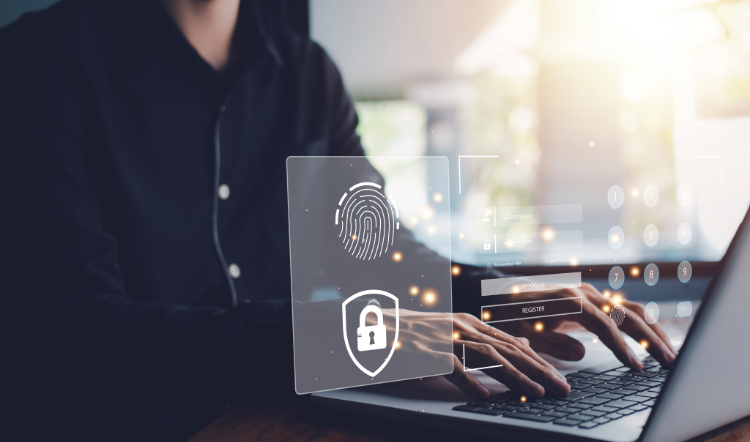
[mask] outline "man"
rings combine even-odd
[[[319,46],[271,21],[250,0],[65,0],[46,11],[29,15],[0,31],[0,93],[1,199],[5,220],[1,243],[5,335],[14,369],[13,410],[28,418],[43,419],[51,431],[110,440],[117,434],[126,439],[186,437],[238,399],[268,401],[293,394],[285,160],[290,155],[363,155],[354,109],[335,66]],[[567,336],[548,331],[515,338],[466,315],[456,315],[453,325],[469,343],[468,349],[506,366],[490,373],[520,392],[536,396],[567,393],[569,389],[560,375],[528,346],[569,360],[583,357],[583,346]],[[575,319],[597,333],[624,363],[637,369],[640,364],[601,309],[607,303],[596,290],[588,286],[574,293],[585,298],[584,314]],[[667,366],[676,357],[663,332],[639,318],[636,304],[628,304],[631,335],[650,340],[653,355]],[[468,267],[454,283],[454,292],[476,292],[479,279],[498,274]],[[473,397],[486,397],[488,391],[469,373],[458,369],[448,378]],[[271,373],[262,361],[277,360]]]

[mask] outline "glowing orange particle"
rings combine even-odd
[[[457,265],[453,265],[451,269],[451,273],[455,276],[459,276],[461,273],[461,267]]]
[[[544,323],[540,321],[537,321],[534,326],[534,329],[538,332],[540,332],[544,330]]]
[[[454,340],[458,340],[460,338],[460,334],[458,332],[454,332],[453,335]]]
[[[401,261],[403,258],[402,252],[396,251],[392,254],[392,258],[394,262],[401,262]]]
[[[491,318],[491,313],[490,315],[489,311],[484,311],[482,315],[483,320],[487,321],[488,320]]]
[[[632,276],[636,277],[640,274],[640,270],[639,268],[634,266],[635,267],[632,267],[630,271]]]
[[[527,401],[527,397],[525,396],[521,396],[520,399],[521,402],[524,403]]]
[[[640,344],[644,349],[648,349],[649,347],[649,342],[646,340],[642,340],[641,342],[640,340]]]
[[[438,299],[437,293],[433,290],[428,289],[423,292],[422,300],[423,304],[424,304],[428,306],[434,305],[437,301],[437,297]]]
[[[415,296],[419,294],[419,287],[415,285],[412,285],[409,289],[409,291],[410,295]]]

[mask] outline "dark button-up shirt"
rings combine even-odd
[[[289,260],[285,160],[290,155],[362,155],[355,111],[333,62],[318,45],[271,22],[253,4],[243,0],[236,36],[234,60],[226,73],[219,74],[200,57],[157,0],[65,0],[44,12],[29,14],[0,32],[0,175],[3,227],[0,237],[5,334],[19,364],[19,379],[31,379],[51,396],[99,411],[112,409],[145,414],[227,401],[227,390],[246,390],[259,397],[293,391]]]

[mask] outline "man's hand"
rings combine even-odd
[[[574,321],[596,334],[601,341],[610,348],[618,359],[625,365],[636,370],[642,369],[642,364],[624,340],[620,330],[626,333],[642,344],[662,366],[669,367],[677,356],[666,334],[658,324],[648,324],[644,319],[644,307],[640,304],[622,299],[620,305],[624,308],[625,319],[619,329],[608,314],[616,304],[604,296],[590,284],[584,284],[579,288],[565,288],[557,290],[513,295],[513,302],[542,299],[582,297],[582,313],[541,319],[545,327],[540,331],[533,326],[536,321],[515,321],[495,324],[512,335],[528,337],[532,349],[565,360],[579,360],[584,356],[585,350],[582,344],[568,335],[555,332],[567,321]]]
[[[470,396],[477,398],[488,398],[490,391],[469,372],[464,369],[463,353],[465,348],[466,359],[470,362],[470,368],[476,367],[503,366],[481,370],[518,393],[537,398],[545,395],[564,396],[570,392],[570,388],[565,378],[551,365],[542,359],[529,345],[529,340],[524,338],[516,338],[481,321],[470,314],[430,313],[413,312],[401,309],[399,318],[400,328],[399,335],[400,351],[426,353],[437,359],[452,358],[454,371],[445,377]],[[395,311],[391,309],[383,309],[385,327],[393,328]],[[446,348],[445,343],[453,341],[453,353],[435,351],[436,348]],[[452,328],[453,336],[449,335]]]

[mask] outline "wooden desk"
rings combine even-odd
[[[374,423],[368,422],[366,418],[354,418],[329,411],[310,403],[295,406],[241,407],[229,410],[191,438],[188,442],[219,442],[280,441],[355,441],[360,442],[429,440],[433,442],[449,441],[456,442],[456,433],[444,432],[415,425],[407,425],[390,421]],[[730,442],[750,440],[750,417],[742,420],[698,438],[693,442]],[[471,440],[481,440],[472,435]]]

